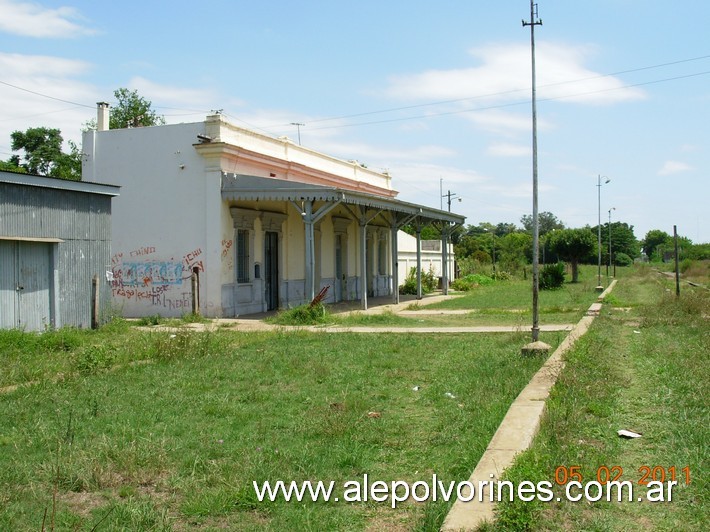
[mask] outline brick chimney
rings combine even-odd
[[[109,129],[109,104],[105,102],[97,102],[97,131],[105,131]]]

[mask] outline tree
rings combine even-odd
[[[501,264],[502,268],[512,272],[516,271],[530,261],[532,254],[532,236],[524,232],[516,232],[508,234],[501,238],[496,240],[496,262]]]
[[[19,157],[13,156],[7,161],[0,161],[0,171],[3,171],[19,173],[27,173],[26,169],[19,165]]]
[[[661,246],[661,248],[667,248],[672,245],[672,237],[667,233],[661,230],[655,229],[647,232],[646,236],[641,242],[642,249],[649,259],[652,259],[657,249]]]
[[[59,129],[41,127],[37,128],[29,128],[25,132],[15,131],[11,134],[12,143],[11,147],[13,151],[24,151],[22,160],[18,155],[13,156],[6,164],[15,165],[33,174],[56,177],[72,180],[81,180],[81,154],[73,142],[68,142],[71,150],[69,154],[62,152],[63,138]]]
[[[576,229],[564,229],[553,232],[550,236],[548,242],[552,253],[558,255],[562,260],[570,262],[572,269],[572,283],[578,282],[578,268],[579,262],[592,253],[597,244],[596,238],[589,227]]]
[[[510,233],[516,232],[518,229],[515,224],[511,223],[498,223],[495,228],[495,235],[501,237],[502,237]]]
[[[111,108],[109,116],[109,129],[118,129],[134,127],[145,127],[165,124],[165,120],[163,116],[159,116],[152,108],[152,102],[139,95],[137,90],[130,91],[128,88],[119,88],[114,91],[114,96],[117,100],[117,104]],[[96,119],[92,119],[85,124],[85,129],[97,129]]]
[[[635,237],[633,230],[633,226],[622,222],[612,222],[611,227],[612,254],[623,253],[632,258],[637,258],[640,254],[640,248],[639,243]],[[608,263],[609,239],[609,223],[604,223],[601,227],[602,253],[604,263]],[[591,228],[594,233],[597,235],[598,225]]]
[[[554,230],[564,229],[564,225],[555,215],[550,212],[545,211],[545,212],[538,213],[538,220],[539,236],[542,236],[551,231]],[[532,234],[533,222],[532,215],[523,215],[520,220],[525,231]]]

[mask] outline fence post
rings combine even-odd
[[[193,315],[199,315],[200,311],[199,300],[199,279],[198,274],[199,270],[196,266],[192,271],[191,278],[192,312]]]
[[[100,291],[99,286],[99,278],[97,274],[94,274],[92,281],[92,301],[91,324],[91,329],[97,329],[99,325],[99,295]]]

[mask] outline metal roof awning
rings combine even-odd
[[[466,217],[449,212],[371,194],[333,187],[309,184],[271,178],[227,173],[223,173],[221,193],[223,200],[236,201],[240,200],[253,201],[299,201],[303,200],[333,202],[339,202],[416,216],[426,222],[433,221],[440,221],[462,225]]]
[[[58,238],[48,237],[34,237],[12,236],[0,236],[0,240],[9,241],[23,241],[28,242],[51,243],[62,243],[66,241]]]

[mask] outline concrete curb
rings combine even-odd
[[[579,322],[538,371],[514,401],[468,480],[478,490],[480,483],[498,479],[505,470],[512,465],[517,454],[528,449],[539,428],[545,409],[545,402],[564,365],[563,356],[589,328],[595,317],[599,315],[602,301],[613,289],[618,281],[614,280],[598,297],[597,302],[591,305],[586,315]],[[443,532],[475,530],[486,522],[493,522],[495,503],[490,501],[488,484],[480,493],[476,493],[472,501],[464,502],[459,499],[452,506],[441,528]],[[470,497],[470,491],[462,490],[462,498]]]

